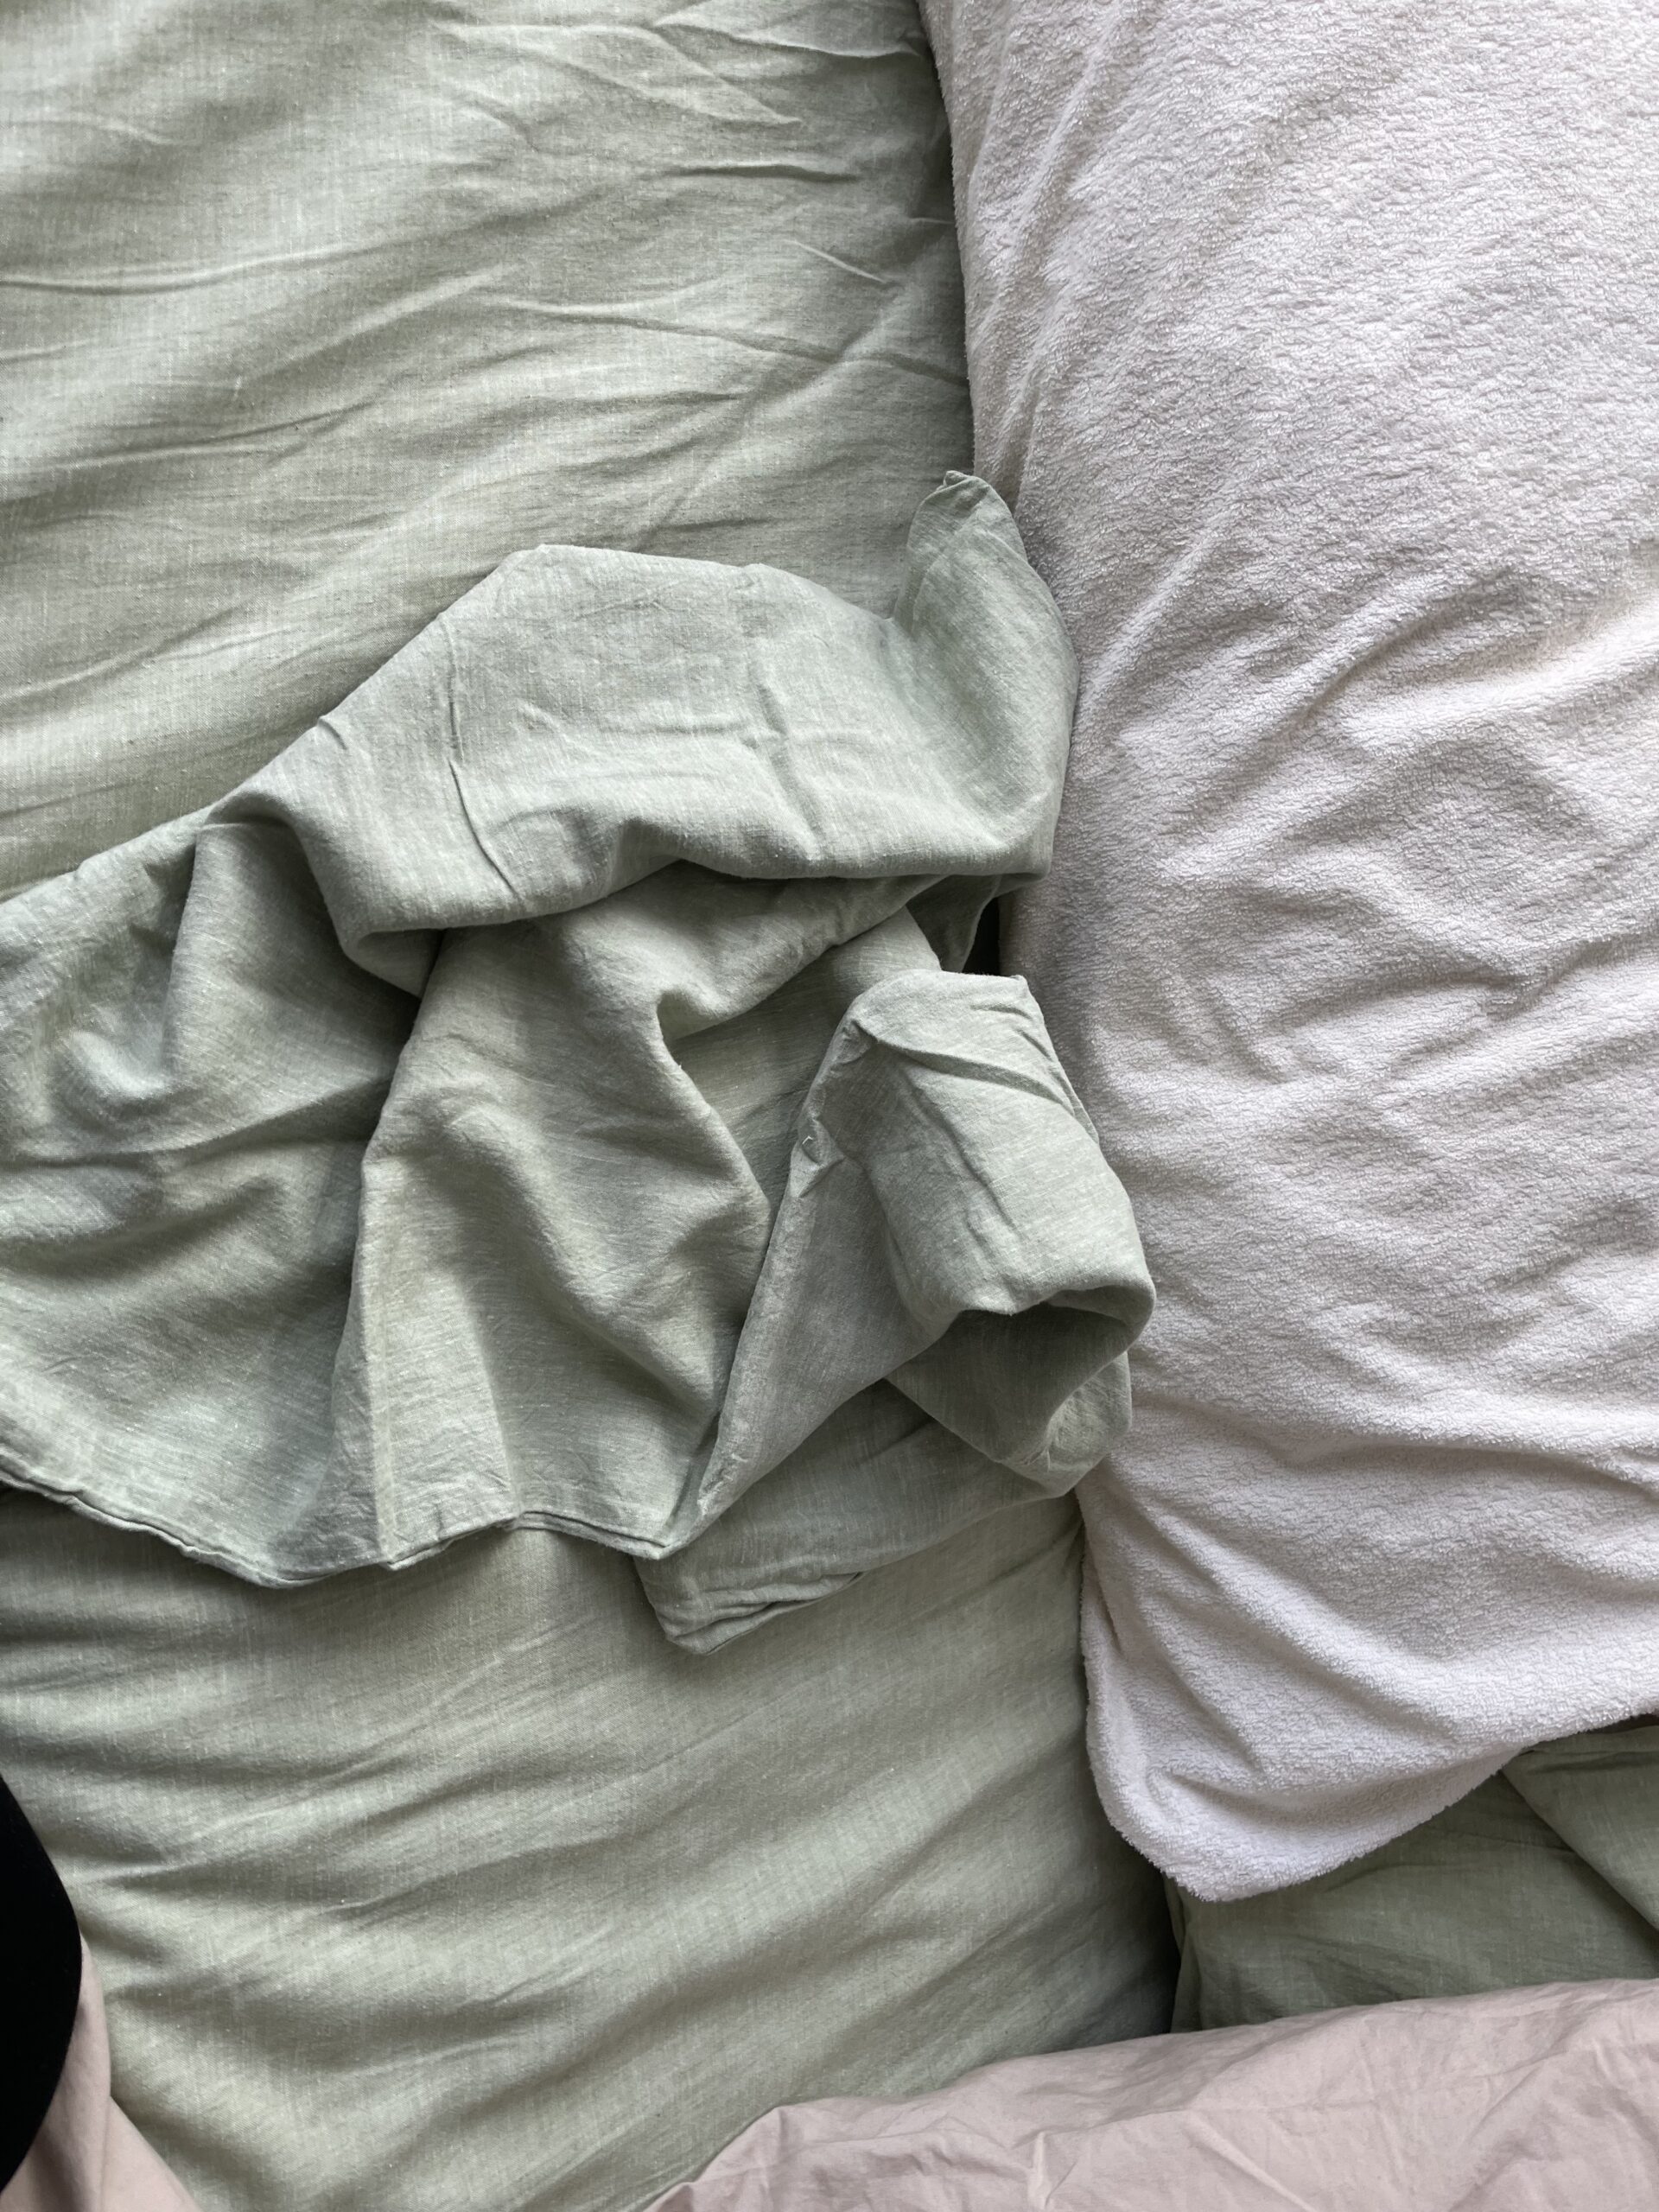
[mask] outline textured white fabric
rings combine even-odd
[[[1659,18],[1644,0],[1264,4],[1264,0],[933,0],[928,10],[953,124],[979,467],[1003,491],[1081,651],[1082,702],[1052,876],[1021,901],[1013,946],[1136,1208],[1162,1304],[1135,1367],[1136,1427],[1084,1494],[1097,1586],[1086,1608],[1095,1756],[1107,1809],[1127,1834],[1200,1896],[1242,1895],[1316,1873],[1432,1815],[1527,1744],[1644,1709],[1659,1699]]]

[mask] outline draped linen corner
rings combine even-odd
[[[988,1510],[1075,1483],[1128,1418],[1123,1356],[1151,1298],[1129,1210],[1020,982],[957,974],[985,902],[1046,868],[1069,736],[1076,673],[1057,615],[995,493],[953,476],[918,511],[895,612],[883,620],[784,572],[553,545],[512,557],[265,769],[209,810],[155,830],[0,908],[0,1473],[263,1584],[408,1562],[484,1527],[553,1526],[635,1554],[669,1633],[705,1645]]]

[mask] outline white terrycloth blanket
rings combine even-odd
[[[1147,0],[931,0],[927,11],[953,123],[979,467],[1007,496],[1081,652],[1081,704],[1052,875],[1022,899],[1013,947],[1135,1205],[1162,1304],[1136,1366],[1136,1427],[1084,1492],[1097,1586],[1086,1601],[1095,1756],[1106,1807],[1122,1830],[1199,1895],[1240,1895],[1312,1875],[1423,1820],[1528,1744],[1650,1707],[1659,1694],[1659,16],[1647,2]]]

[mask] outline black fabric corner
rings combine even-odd
[[[43,2120],[60,2080],[79,2005],[81,1967],[80,1938],[73,1909],[50,1859],[3,1782],[0,1780],[0,2188],[3,2188],[22,2164]]]
[[[964,972],[995,975],[1001,972],[1001,899],[992,899],[983,908],[964,967]]]

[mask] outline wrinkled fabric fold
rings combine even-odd
[[[942,2090],[914,2097],[838,2097],[776,2109],[748,2127],[697,2177],[666,2191],[647,2212],[1593,2212],[1650,2202],[1659,2184],[1659,2141],[1649,2087],[1659,2037],[1659,1993],[1649,1981],[1627,1980],[1389,2005],[1019,2059],[988,2067]]]
[[[982,1511],[1070,1486],[1127,1419],[1123,1354],[1151,1302],[1133,1220],[1022,982],[956,974],[986,900],[1046,867],[1069,734],[1074,670],[1064,632],[1000,500],[976,479],[951,478],[918,511],[896,610],[884,621],[782,571],[546,546],[509,561],[278,759],[218,805],[88,862],[0,912],[0,1467],[7,1478],[267,1584],[410,1560],[485,1526],[555,1526],[656,1560],[683,1554],[765,1478],[848,1484],[844,1553],[817,1543],[810,1573],[826,1586]],[[750,1622],[767,1609],[728,1592],[721,1617]]]
[[[197,2212],[194,2202],[111,2098],[109,2038],[101,1986],[91,1955],[83,1949],[79,2004],[61,2077],[41,2128],[17,2171],[0,2190],[0,2212]]]

